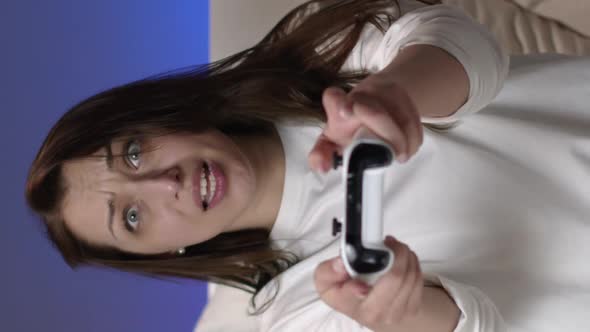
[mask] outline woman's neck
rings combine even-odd
[[[283,193],[285,178],[286,167],[285,154],[280,136],[274,125],[272,129],[272,134],[264,137],[251,137],[244,139],[239,139],[239,144],[251,161],[254,170],[257,188],[255,197],[252,198],[252,208],[248,209],[232,227],[231,231],[256,228],[262,228],[271,231],[280,209]]]

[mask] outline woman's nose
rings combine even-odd
[[[172,195],[172,197],[178,198],[178,194],[182,187],[182,174],[179,168],[171,168],[163,172],[150,177],[141,182],[146,186],[142,188],[141,184],[139,190],[153,191],[161,193],[165,193],[167,195]]]

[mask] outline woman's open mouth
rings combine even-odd
[[[209,161],[204,161],[201,166],[195,174],[194,185],[194,191],[198,189],[198,195],[195,195],[204,211],[208,211],[217,205],[222,200],[225,195],[227,182],[225,175],[221,169],[216,163]]]

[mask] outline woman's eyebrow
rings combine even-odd
[[[113,198],[112,196],[107,202],[108,210],[108,220],[107,224],[110,232],[115,240],[117,239],[114,233],[113,228],[113,223],[115,211],[115,207],[114,205]],[[114,194],[111,193],[113,197],[114,195]]]
[[[105,161],[106,161],[107,169],[110,171],[114,170],[113,169],[113,156],[112,147],[110,143],[105,146],[106,152],[107,153]]]
[[[117,239],[113,230],[113,221],[115,217],[115,194],[116,193],[108,191],[100,190],[98,191],[105,194],[107,194],[111,197],[107,200],[107,208],[109,212],[107,219],[107,225],[112,235],[115,240]]]

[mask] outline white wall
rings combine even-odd
[[[249,47],[260,40],[286,13],[298,5],[304,3],[306,0],[210,0],[210,60],[214,61],[231,54]]]

